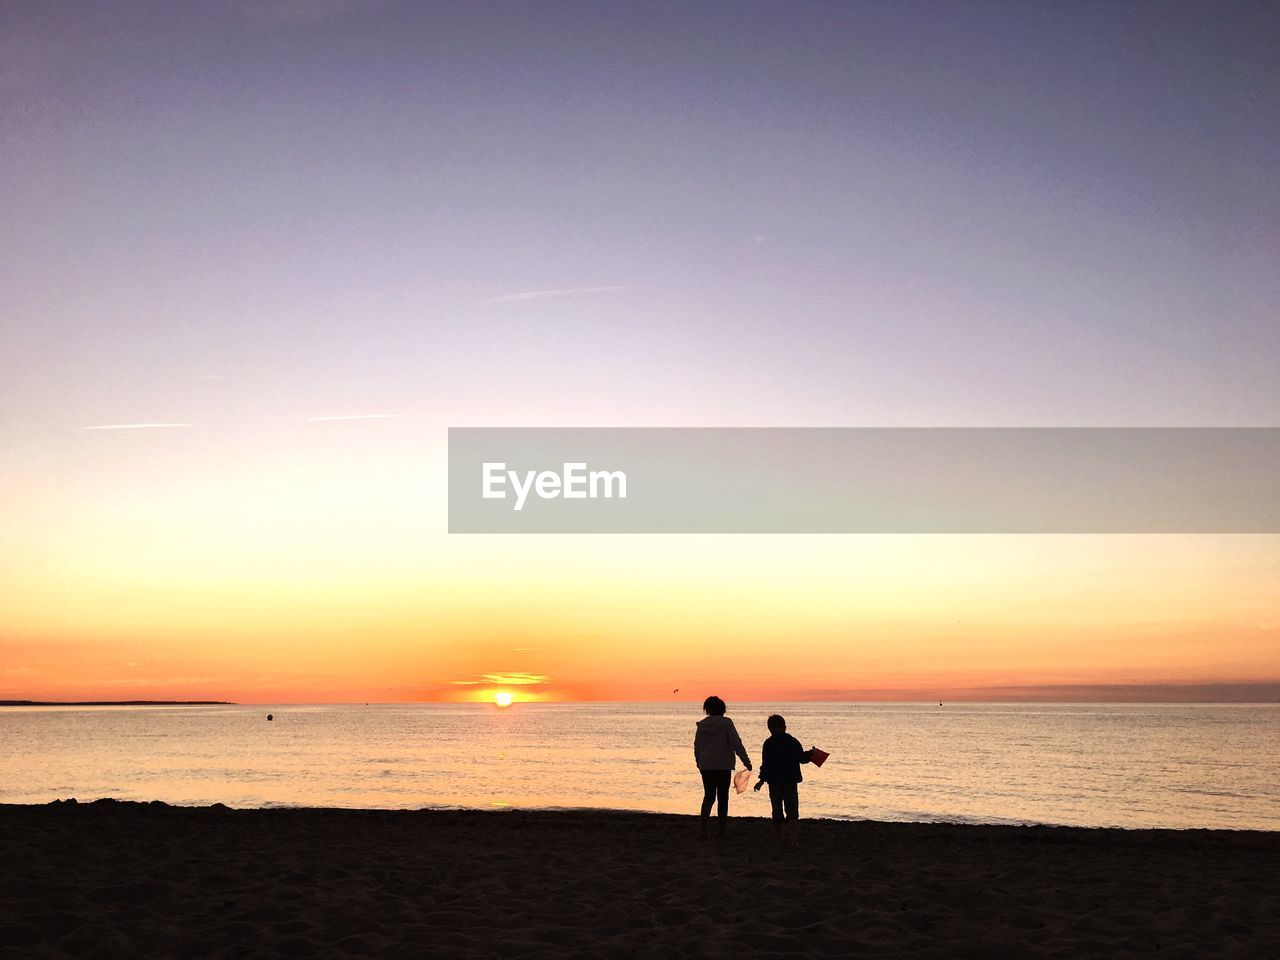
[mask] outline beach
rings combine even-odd
[[[0,954],[15,957],[370,957],[833,956],[974,958],[1063,957],[1270,957],[1280,932],[1280,833],[1240,831],[1119,830],[806,820],[800,849],[774,847],[765,818],[733,818],[728,840],[699,842],[696,817],[585,811],[427,811],[199,808],[109,801],[0,806]]]

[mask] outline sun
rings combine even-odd
[[[495,704],[499,707],[509,707],[513,702],[513,697],[511,693],[504,691],[495,692],[493,699]]]

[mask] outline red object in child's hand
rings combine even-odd
[[[829,757],[829,753],[815,747],[811,748],[810,755],[811,762],[816,766],[821,767]]]

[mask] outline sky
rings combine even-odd
[[[5,3],[0,14],[0,698],[210,698],[268,702],[484,698],[504,688],[524,699],[661,699],[693,691],[756,699],[1096,694],[1107,685],[1280,684],[1280,540],[1273,536],[469,537],[445,533],[445,435],[449,426],[1280,426],[1280,10],[1274,4],[456,3],[282,0],[201,4]]]

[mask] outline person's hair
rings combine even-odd
[[[786,728],[786,723],[785,718],[777,714],[772,714],[767,719],[767,726],[770,731],[774,733],[778,733],[785,732]]]
[[[706,698],[703,704],[703,709],[706,714],[711,715],[724,715],[726,711],[726,704],[720,697],[713,695]]]

